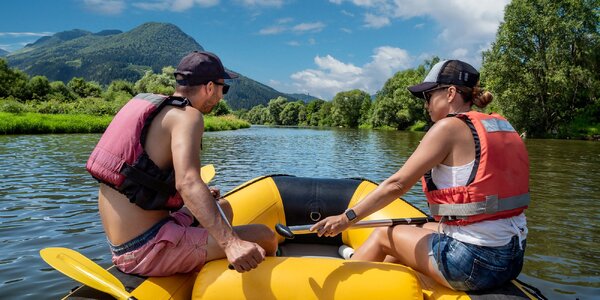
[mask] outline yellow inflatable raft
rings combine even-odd
[[[498,289],[485,292],[467,293],[450,290],[408,267],[396,264],[344,260],[338,251],[342,245],[357,249],[374,229],[370,228],[350,229],[335,238],[320,238],[313,234],[301,234],[290,240],[280,236],[279,257],[269,257],[253,271],[241,274],[228,269],[226,259],[207,263],[199,273],[159,278],[147,278],[123,274],[114,268],[109,269],[137,299],[345,299],[544,299],[538,290],[521,282],[513,281]],[[225,195],[233,207],[234,215],[233,225],[261,223],[273,228],[280,223],[289,226],[311,224],[327,216],[341,213],[361,200],[376,187],[376,183],[363,179],[333,179],[307,178],[284,175],[273,175],[256,178],[236,188]],[[426,214],[402,199],[398,199],[386,208],[363,220],[377,220],[399,218],[426,218]],[[81,287],[66,297],[100,299],[107,295],[87,287]]]

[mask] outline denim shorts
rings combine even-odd
[[[523,264],[524,253],[526,242],[523,240],[521,249],[518,236],[514,236],[508,244],[498,247],[488,247],[475,245],[461,242],[443,234],[431,234],[429,241],[431,260],[432,264],[437,267],[440,273],[446,280],[453,289],[463,291],[472,291],[489,289],[498,287],[517,277],[521,271]]]

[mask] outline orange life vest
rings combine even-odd
[[[520,215],[530,202],[529,185],[529,161],[525,145],[519,135],[505,118],[497,114],[488,114],[472,111],[455,116],[464,120],[471,130],[475,143],[475,161],[472,172],[466,185],[450,188],[438,189],[433,182],[429,170],[422,178],[423,188],[432,214],[438,221],[444,216],[446,223],[454,225],[464,225],[485,220],[494,220]]]

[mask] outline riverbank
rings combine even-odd
[[[0,134],[35,134],[58,133],[103,133],[114,116],[97,116],[81,114],[52,114],[30,113],[12,113],[0,112]],[[205,116],[205,131],[213,131],[232,130],[250,127],[250,124],[231,115],[225,116]]]

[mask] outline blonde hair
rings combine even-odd
[[[480,108],[485,108],[488,104],[492,102],[494,96],[489,92],[482,89],[478,81],[477,84],[472,88],[467,87],[463,86],[456,86],[457,90],[459,90],[461,95],[462,95],[465,102],[470,102]]]

